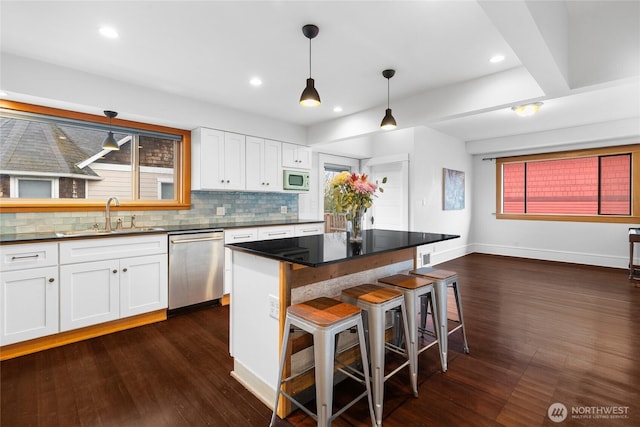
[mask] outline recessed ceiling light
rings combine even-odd
[[[257,87],[262,85],[262,81],[261,79],[257,77],[253,77],[252,79],[251,77],[250,84],[253,86]]]
[[[118,38],[119,36],[118,32],[112,27],[106,26],[104,26],[99,29],[100,34],[104,36],[105,37],[113,39]]]
[[[341,106],[335,106],[333,109],[334,112],[339,113],[337,112],[342,112],[343,110]]]
[[[505,58],[505,56],[500,54],[495,54],[497,55],[492,56],[489,61],[492,63],[497,63],[502,62]]]

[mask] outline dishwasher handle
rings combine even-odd
[[[178,244],[187,243],[198,242],[209,241],[222,240],[224,237],[221,235],[219,235],[214,236],[210,236],[197,238],[177,239],[176,239],[169,241],[173,244]]]

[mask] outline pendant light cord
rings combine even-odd
[[[311,78],[312,63],[310,62],[312,61],[311,54],[311,38],[309,38],[309,78]]]
[[[388,86],[388,103],[387,107],[389,110],[390,100],[390,78],[387,78]]]

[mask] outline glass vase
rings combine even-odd
[[[349,213],[349,220],[351,224],[350,230],[350,234],[349,238],[351,242],[362,242],[362,233],[364,217],[365,209],[364,207],[360,207],[362,208],[355,209]]]

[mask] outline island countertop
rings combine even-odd
[[[457,235],[436,233],[384,230],[364,230],[362,234],[362,241],[357,243],[349,242],[347,233],[343,232],[300,237],[295,237],[273,240],[227,244],[230,249],[246,252],[276,260],[289,262],[310,267],[318,267],[329,264],[342,262],[361,257],[395,251],[453,239],[461,237]]]

